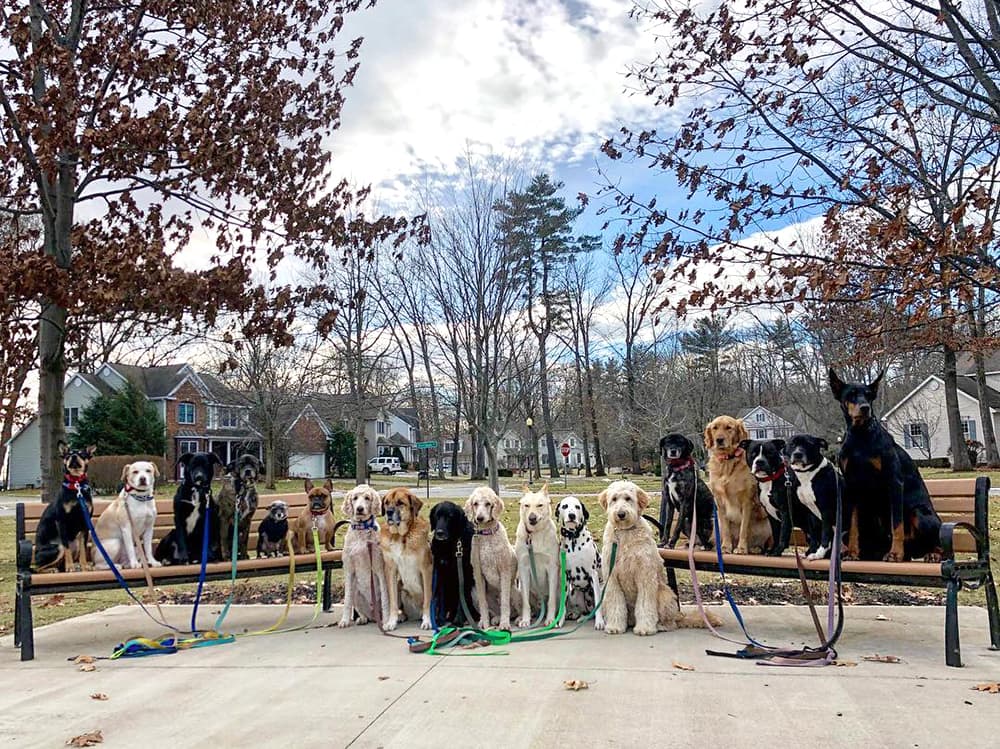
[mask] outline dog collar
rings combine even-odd
[[[715,458],[716,457],[720,460],[727,461],[742,457],[745,455],[745,451],[741,448],[737,448],[735,452],[732,455],[716,454]]]
[[[325,507],[319,510],[316,510],[310,507],[309,511],[312,515],[316,516],[320,516],[326,514],[327,510]]]
[[[767,483],[771,482],[780,478],[784,475],[786,470],[786,467],[783,463],[778,470],[772,474],[764,478],[760,478],[755,476],[760,483]]]
[[[89,481],[87,476],[85,473],[78,476],[73,476],[69,474],[64,474],[63,487],[74,491],[89,486]]]
[[[492,527],[481,529],[474,529],[474,534],[480,536],[489,536],[495,534],[498,530],[500,525],[499,521],[495,521],[494,525]]]
[[[359,531],[372,530],[377,529],[377,524],[373,515],[366,520],[360,523],[352,521],[350,525],[351,529]]]
[[[694,461],[692,457],[688,456],[687,458],[675,459],[668,459],[668,466],[671,472],[678,472],[694,465]]]
[[[155,498],[155,494],[138,494],[139,490],[126,483],[124,489],[127,495],[138,501],[143,502],[151,501]]]
[[[586,526],[584,524],[580,524],[575,531],[569,531],[564,527],[560,526],[560,534],[564,537],[571,540],[576,539],[581,535]]]

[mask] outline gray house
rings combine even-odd
[[[758,440],[781,438],[787,438],[794,434],[806,432],[805,427],[779,414],[773,409],[760,405],[739,410],[738,418],[742,419],[751,439]]]

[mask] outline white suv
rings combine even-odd
[[[369,460],[367,464],[370,471],[374,473],[379,472],[386,475],[394,474],[403,470],[398,457],[386,456],[384,457],[377,457]]]

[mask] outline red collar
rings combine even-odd
[[[75,490],[81,486],[89,483],[86,473],[77,476],[73,476],[67,473],[64,476],[64,485],[68,488]]]
[[[693,457],[689,456],[687,458],[675,459],[668,459],[667,463],[670,470],[674,472],[678,472],[694,465],[694,461]]]
[[[767,483],[771,482],[780,478],[785,474],[786,468],[785,464],[782,464],[780,468],[774,473],[764,478],[760,478],[755,476],[760,483]]]
[[[326,514],[327,510],[325,507],[319,510],[315,510],[310,507],[309,511],[313,516],[318,516]]]
[[[727,455],[715,453],[715,457],[722,461],[727,461],[743,457],[745,455],[745,451],[741,448],[737,448],[735,452],[731,455]]]

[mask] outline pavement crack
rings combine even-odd
[[[389,710],[400,700],[419,684],[423,679],[441,663],[444,661],[443,656],[435,659],[434,663],[376,715],[372,719],[349,743],[345,745],[345,749],[349,749],[353,745]]]

